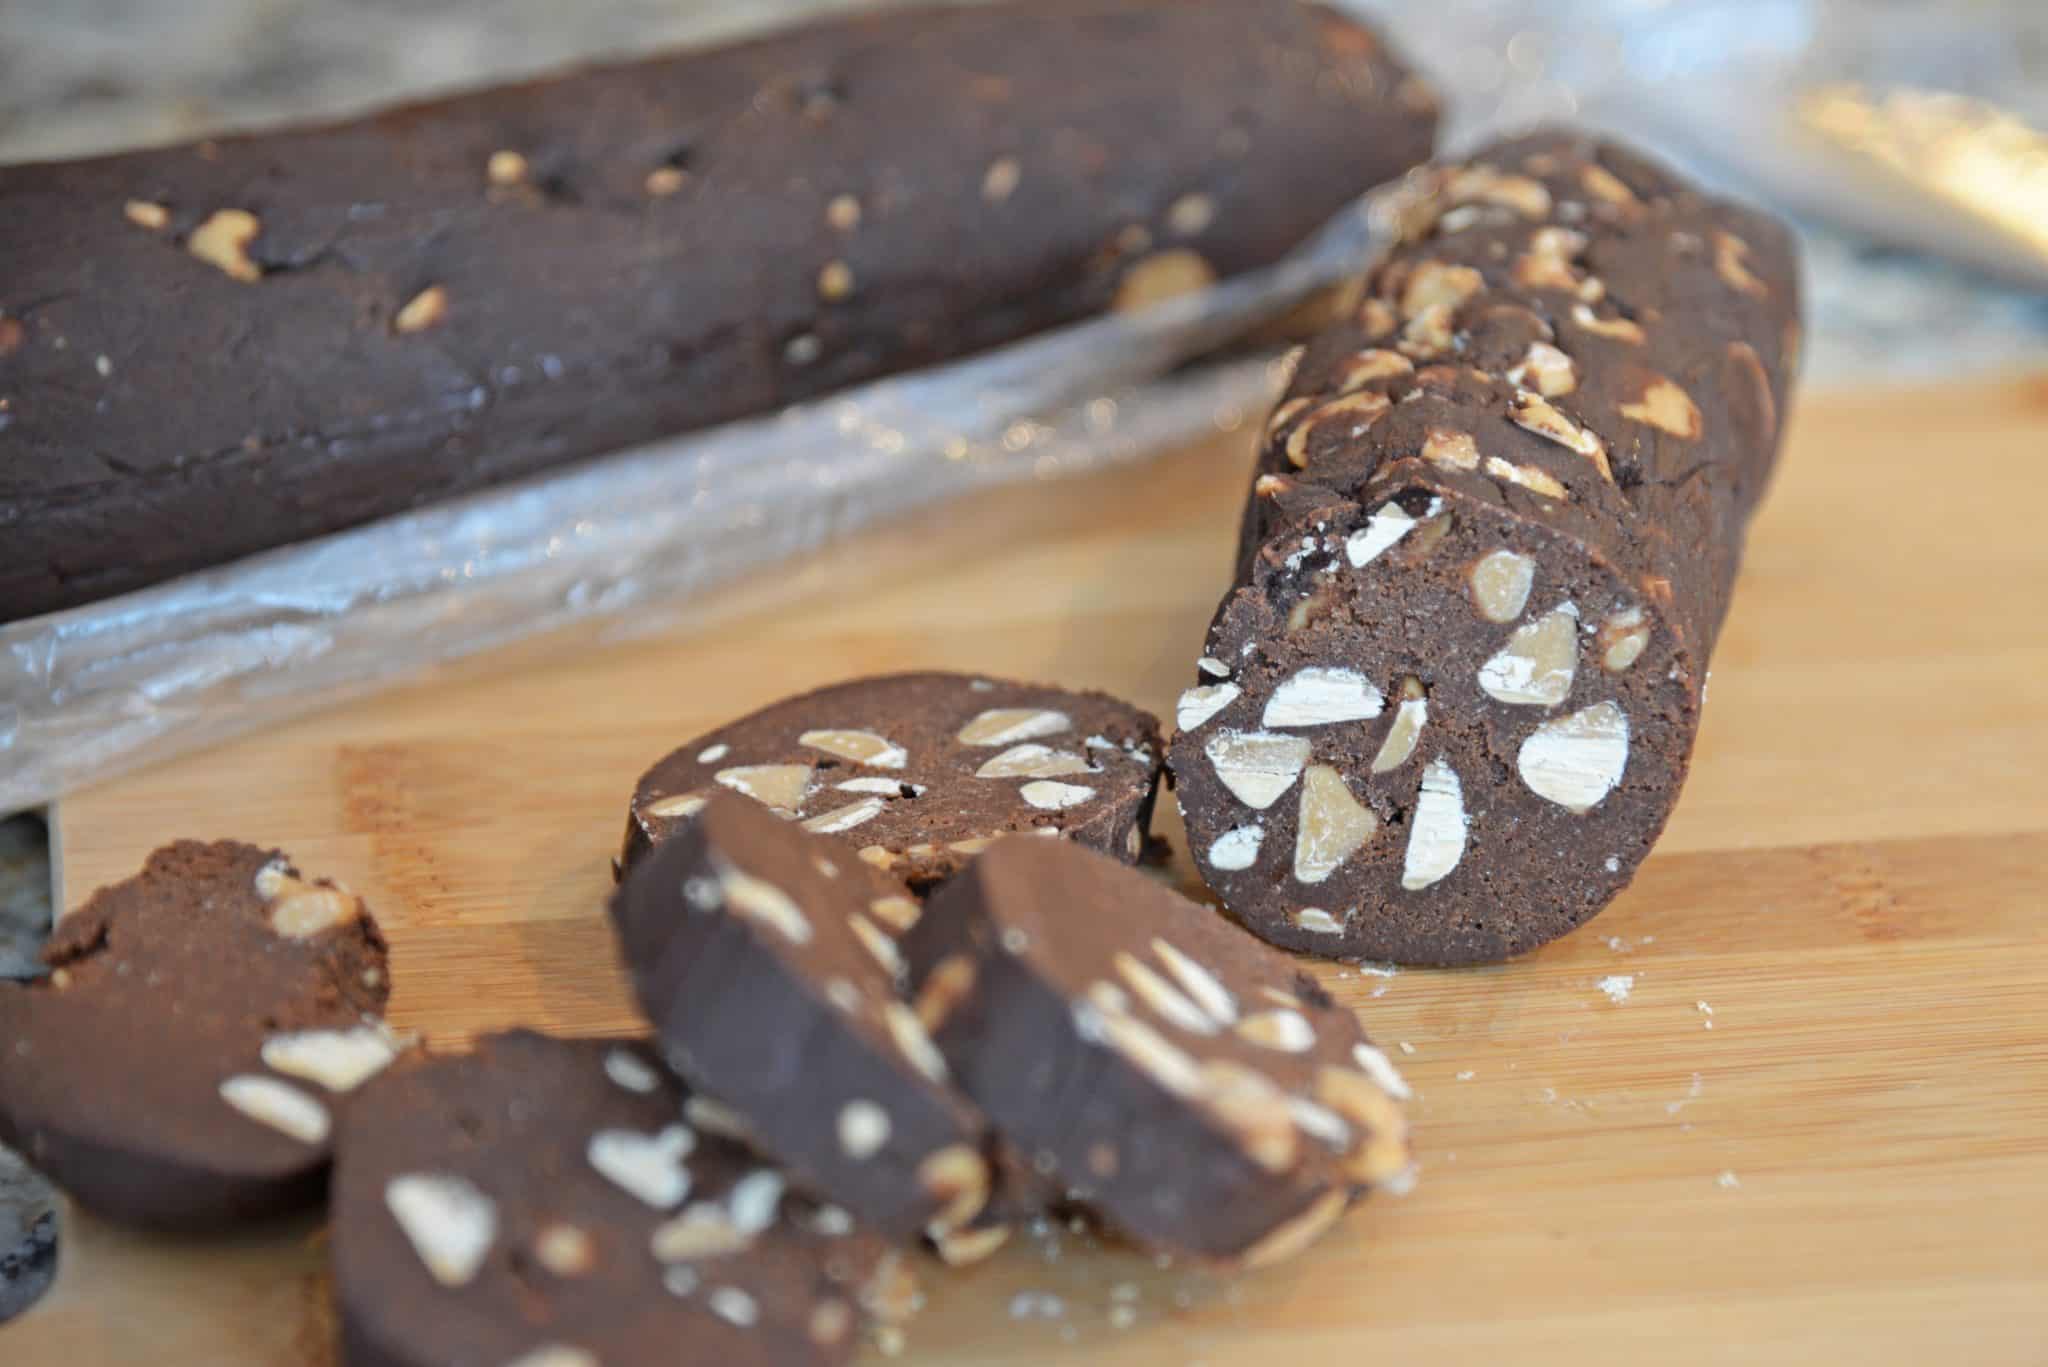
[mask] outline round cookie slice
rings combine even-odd
[[[750,798],[813,831],[851,844],[868,862],[891,871],[920,892],[950,876],[1000,835],[1038,828],[1133,861],[1141,855],[1164,758],[1158,720],[1106,695],[942,673],[913,673],[851,681],[782,701],[701,737],[664,758],[643,776],[632,799],[621,862],[628,869],[721,790]]]
[[[894,1314],[902,1271],[881,1241],[860,1231],[846,1212],[788,1191],[783,1174],[741,1144],[684,1121],[685,1095],[640,1042],[565,1041],[521,1030],[484,1038],[468,1056],[432,1059],[395,1069],[365,1090],[342,1124],[334,1183],[332,1254],[345,1360],[352,1367],[569,1367],[683,1361],[754,1367],[843,1362],[852,1356],[868,1313]]]
[[[628,970],[667,1062],[686,1082],[745,1117],[756,1145],[884,1235],[901,1241],[927,1235],[944,1247],[983,1211],[992,1189],[985,1118],[950,1083],[945,1062],[902,995],[902,964],[896,940],[883,931],[876,903],[906,900],[900,888],[838,844],[807,834],[746,799],[720,793],[630,874],[610,905]]]
[[[1004,1137],[1104,1218],[1148,1246],[1225,1265],[1263,1265],[1302,1249],[1331,1225],[1364,1186],[1404,1189],[1411,1172],[1400,1099],[1408,1089],[1355,1019],[1281,953],[1136,871],[1064,842],[1011,839],[1000,842],[934,895],[926,914],[903,941],[918,1010],[961,1088],[981,1106]]]
[[[60,921],[43,955],[53,971],[31,983],[0,987],[0,1135],[82,1204],[113,1221],[168,1230],[206,1230],[311,1205],[323,1192],[338,1101],[394,1059],[401,1046],[380,1020],[389,991],[385,943],[360,899],[337,883],[304,881],[282,853],[241,843],[180,841],[153,852],[138,876],[104,888]]]

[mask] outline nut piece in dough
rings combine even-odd
[[[957,739],[964,744],[979,746],[1004,746],[1023,741],[1043,738],[1071,729],[1071,719],[1063,712],[1047,709],[994,709],[977,715],[957,732]]]
[[[1469,828],[1459,777],[1444,760],[1436,758],[1425,768],[1412,818],[1410,839],[1404,857],[1402,887],[1412,891],[1427,888],[1452,872],[1463,857]]]
[[[1602,623],[1596,635],[1596,644],[1601,652],[1602,665],[1609,672],[1622,673],[1634,664],[1648,644],[1650,630],[1641,607],[1629,607],[1610,614]]]
[[[1520,390],[1508,416],[1516,425],[1574,451],[1592,461],[1603,477],[1612,483],[1613,477],[1605,446],[1597,435],[1573,422],[1538,394]]]
[[[800,809],[813,771],[808,765],[754,765],[728,768],[715,772],[716,782],[773,809],[793,813]]]
[[[1488,457],[1486,461],[1486,473],[1494,478],[1526,488],[1543,496],[1562,499],[1569,498],[1566,487],[1547,472],[1536,466],[1515,464],[1498,457]]]
[[[1533,558],[1508,549],[1496,549],[1480,559],[1469,572],[1468,581],[1472,597],[1482,617],[1499,624],[1505,624],[1519,618],[1525,608],[1532,586],[1536,566]]]
[[[385,1205],[437,1283],[450,1288],[467,1285],[479,1271],[496,1236],[497,1216],[495,1203],[466,1178],[445,1175],[409,1174],[395,1178],[386,1186]]]
[[[1237,684],[1229,682],[1188,688],[1179,698],[1176,710],[1176,721],[1180,730],[1189,731],[1201,726],[1236,699],[1242,691]]]
[[[1517,628],[1500,651],[1483,664],[1478,673],[1479,686],[1490,696],[1502,702],[1517,705],[1553,706],[1563,702],[1570,692],[1576,671],[1578,612],[1568,601],[1536,622]]]
[[[225,1080],[219,1087],[220,1096],[227,1104],[247,1118],[309,1146],[316,1146],[325,1142],[331,1130],[331,1117],[326,1107],[299,1089],[273,1078],[259,1075],[238,1075]]]
[[[1263,711],[1262,725],[1275,728],[1314,726],[1353,720],[1367,720],[1380,716],[1385,700],[1377,688],[1356,670],[1326,666],[1309,666],[1300,670],[1275,690]]]
[[[255,215],[241,209],[231,208],[216,211],[190,233],[186,242],[187,251],[194,257],[215,267],[235,280],[253,283],[263,276],[262,268],[249,253],[249,248],[261,233],[261,222]]]
[[[1536,341],[1531,343],[1523,361],[1508,371],[1506,377],[1513,385],[1529,387],[1544,398],[1556,398],[1572,392],[1578,387],[1575,365],[1569,355],[1548,342]]]
[[[1480,457],[1476,442],[1470,434],[1433,428],[1426,433],[1421,453],[1423,459],[1439,467],[1461,470],[1477,469]]]
[[[1371,765],[1371,771],[1376,774],[1390,771],[1407,762],[1415,751],[1427,718],[1426,694],[1419,680],[1411,676],[1403,680],[1400,700],[1394,720]]]
[[[1378,825],[1375,815],[1352,795],[1338,770],[1328,765],[1311,765],[1304,771],[1293,870],[1296,881],[1312,884],[1326,880],[1374,834]]]
[[[1208,862],[1212,868],[1228,871],[1236,871],[1251,867],[1256,860],[1263,840],[1263,826],[1251,825],[1226,830],[1212,842],[1208,854]]]
[[[1699,409],[1685,390],[1666,378],[1656,376],[1645,388],[1637,401],[1619,405],[1618,413],[1625,418],[1651,426],[1682,439],[1697,440],[1703,431],[1703,420]]]
[[[900,746],[876,733],[857,730],[811,730],[799,735],[799,744],[870,767],[895,769],[903,767],[907,761],[907,752]]]
[[[1576,713],[1544,722],[1524,741],[1517,754],[1517,769],[1525,784],[1539,796],[1581,815],[1590,810],[1611,792],[1624,772],[1629,750],[1629,729],[1627,716],[1615,702],[1603,701]]]
[[[1115,313],[1135,312],[1183,295],[1199,292],[1215,283],[1217,274],[1204,257],[1190,248],[1171,248],[1146,256],[1126,270],[1120,281],[1111,306]]]
[[[449,312],[449,295],[444,286],[436,284],[423,289],[404,304],[394,317],[392,325],[394,332],[401,334],[415,334],[437,326],[446,320]]]
[[[1051,778],[1096,772],[1089,762],[1081,756],[1052,749],[1036,742],[1027,742],[1007,749],[984,763],[976,772],[977,778],[992,779],[1017,777],[1036,778]]]
[[[1265,810],[1291,787],[1307,762],[1312,748],[1308,738],[1269,732],[1229,732],[1211,738],[1204,750],[1219,780],[1238,800],[1255,809]]]

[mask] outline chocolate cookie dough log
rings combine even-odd
[[[398,1066],[364,1090],[340,1129],[332,1206],[334,1279],[348,1367],[439,1367],[450,1362],[565,1367],[681,1360],[743,1364],[826,1364],[850,1359],[869,1313],[900,1313],[895,1256],[840,1208],[820,1204],[789,1188],[782,1173],[740,1144],[682,1122],[684,1094],[640,1042],[566,1041],[522,1031],[483,1038],[473,1054]]]
[[[720,794],[635,869],[612,900],[613,919],[641,1006],[655,1027],[663,1057],[686,1082],[742,1116],[755,1142],[815,1190],[827,1193],[885,1236],[901,1240],[927,1235],[944,1251],[988,1205],[992,1185],[987,1120],[952,1086],[945,1063],[902,994],[901,954],[875,903],[908,898],[903,888],[877,898],[878,875],[832,841],[809,835],[736,795]],[[994,1248],[1001,1235],[978,1233],[954,1257]]]
[[[915,673],[856,680],[779,702],[687,744],[660,761],[641,780],[632,799],[621,861],[628,868],[696,812],[711,793],[734,791],[855,848],[861,859],[924,891],[953,873],[1002,834],[1029,830],[1062,837],[1133,860],[1141,856],[1164,757],[1158,721],[1149,714],[1106,695],[943,673]]]
[[[954,1074],[1010,1142],[1112,1224],[1151,1247],[1223,1264],[1260,1265],[1299,1251],[1328,1228],[1365,1186],[1405,1187],[1410,1172],[1399,1076],[1346,1011],[1282,955],[1211,912],[1097,854],[1059,843],[1012,838],[999,843],[936,893],[928,913],[905,939],[917,1009]]]
[[[1426,963],[1490,961],[1529,950],[1584,923],[1620,891],[1663,827],[1686,775],[1712,646],[1730,597],[1748,521],[1775,461],[1799,335],[1798,283],[1790,236],[1772,220],[1697,192],[1624,148],[1555,131],[1491,147],[1467,165],[1438,169],[1406,239],[1375,272],[1357,318],[1316,341],[1272,420],[1248,510],[1241,574],[1210,628],[1197,684],[1181,697],[1171,761],[1196,863],[1231,911],[1259,935],[1298,951]]]
[[[840,19],[742,44],[459,96],[342,124],[0,171],[0,621],[60,608],[629,445],[743,416],[1208,283],[1276,260],[1354,196],[1429,156],[1435,102],[1370,31],[1319,7],[1282,0],[1016,0]]]
[[[103,888],[59,923],[43,954],[52,972],[31,983],[0,987],[0,1137],[87,1207],[117,1222],[175,1231],[214,1229],[315,1204],[325,1188],[334,1118],[357,1086],[390,1063],[402,1047],[380,1018],[389,991],[385,944],[361,900],[338,883],[304,881],[282,853],[239,843],[179,841],[155,851],[134,878]]]

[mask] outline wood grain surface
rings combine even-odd
[[[1692,780],[1668,833],[1632,888],[1588,929],[1514,964],[1459,972],[1319,968],[1411,1078],[1423,1181],[1406,1200],[1374,1200],[1298,1261],[1229,1283],[1113,1250],[1070,1232],[1019,1241],[990,1264],[957,1274],[932,1266],[904,1363],[957,1364],[1575,1363],[2048,1363],[2048,533],[2048,381],[1810,399],[1799,414],[1784,472],[1761,517],[1716,667]],[[1241,433],[1116,475],[951,504],[921,526],[869,536],[727,596],[719,618],[622,645],[560,639],[89,792],[64,803],[62,863],[72,901],[178,834],[269,841],[366,892],[393,941],[397,1021],[444,1045],[514,1022],[591,1033],[635,1024],[600,913],[626,797],[643,766],[693,733],[787,692],[859,673],[932,665],[1106,687],[1163,712],[1184,685],[1227,569],[1249,443]],[[40,1308],[0,1333],[0,1361],[31,1363],[294,1364],[323,1361],[331,1338],[312,1223],[220,1244],[137,1239],[81,1217],[68,1222],[58,1285]]]

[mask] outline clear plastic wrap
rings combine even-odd
[[[894,379],[777,415],[665,442],[61,614],[0,627],[0,812],[485,649],[574,624],[666,620],[733,575],[808,551],[843,533],[979,487],[1097,470],[1258,415],[1280,380],[1273,356],[1188,364],[1363,264],[1385,210],[1363,205],[1286,263],[1136,318],[1103,319],[931,372]],[[2034,0],[1975,0],[1964,9],[1868,0],[1341,0],[1380,22],[1448,96],[1450,151],[1538,119],[1573,119],[1629,135],[1734,189],[1841,227],[1809,233],[1810,377],[1870,380],[2048,358],[2048,306],[1955,268],[1860,247],[1866,239],[1917,246],[2025,281],[2048,282],[2048,238],[2041,229],[2048,173],[2048,9]],[[255,64],[323,73],[297,105],[263,82],[217,106],[236,119],[337,111],[352,91],[394,92],[536,68],[640,31],[670,41],[768,14],[739,4],[621,9],[596,37],[577,11],[534,3],[518,26],[494,21],[484,5],[432,5],[416,15],[346,0],[179,0],[226,31],[259,7],[271,35]],[[73,127],[57,116],[39,154],[196,131],[169,118],[183,90],[146,44],[134,56],[146,100],[130,123]],[[37,0],[2,20],[21,44],[37,19],[59,35],[79,33],[69,0]],[[221,84],[219,46],[195,42],[194,86]],[[417,69],[414,26],[457,55],[430,72]],[[81,47],[58,38],[45,78],[60,90]],[[851,0],[775,0],[776,19]],[[158,0],[108,0],[162,17]]]

